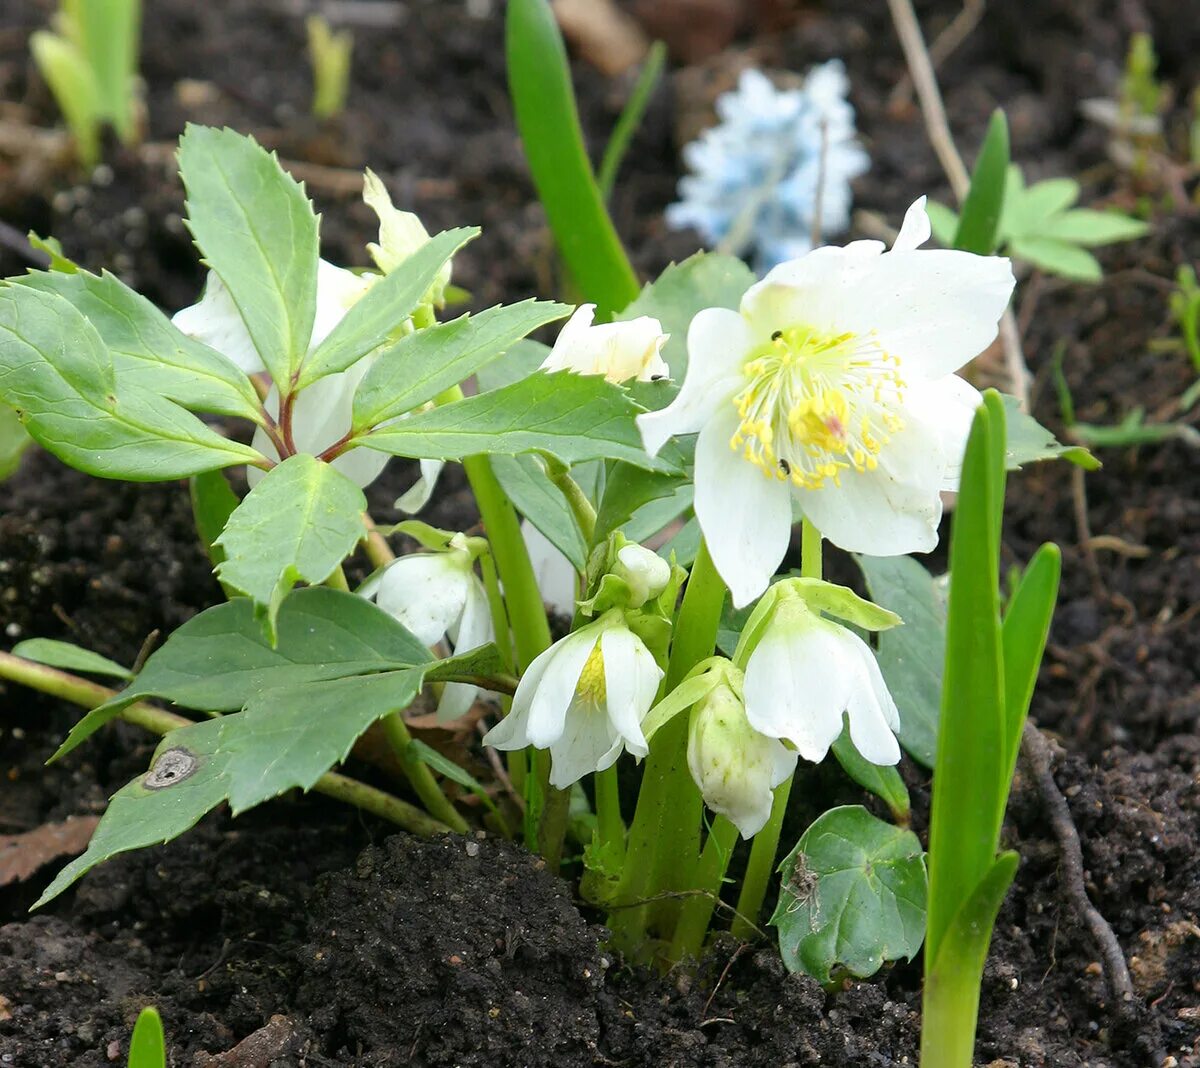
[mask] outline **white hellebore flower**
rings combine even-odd
[[[619,549],[612,573],[629,585],[630,599],[627,607],[638,608],[663,593],[670,581],[672,574],[671,565],[654,551],[636,543],[629,543]]]
[[[899,714],[870,647],[851,630],[817,614],[799,597],[781,603],[746,664],[744,686],[746,715],[751,727],[765,735],[792,743],[806,761],[821,762],[843,729],[843,714],[848,715],[851,740],[861,756],[875,765],[894,765],[901,756],[895,733],[899,728]]]
[[[966,435],[981,396],[954,372],[992,342],[1015,283],[1008,259],[954,251],[917,249],[931,235],[923,197],[911,206],[891,251],[875,240],[823,247],[777,267],[744,294],[739,311],[711,307],[695,315],[688,332],[689,363],[682,389],[668,408],[637,417],[647,450],[654,456],[671,436],[699,433],[695,456],[695,510],[717,569],[740,608],[763,592],[789,545],[793,502],[824,536],[844,549],[882,557],[929,550],[936,546],[942,491],[957,488]]]
[[[640,725],[652,705],[663,672],[639,637],[629,630],[619,609],[563,638],[533,660],[522,676],[508,716],[487,733],[483,742],[502,750],[518,750],[530,745],[551,751],[550,784],[559,789],[567,788],[588,773],[610,768],[625,748],[640,760],[649,750]]]
[[[572,562],[528,520],[521,520],[521,531],[543,602],[557,615],[570,617],[574,614],[578,597],[579,577]]]
[[[372,364],[373,356],[366,356],[345,371],[319,379],[297,394],[293,416],[293,436],[297,451],[317,455],[339,441],[351,428],[353,395]],[[172,321],[181,331],[219,351],[247,374],[259,374],[266,370],[231,294],[216,273],[209,271],[201,301],[176,313]],[[380,241],[366,246],[382,273],[390,272],[430,239],[416,215],[395,209],[381,181],[369,170],[364,177],[364,201],[376,212],[380,223]],[[308,351],[313,352],[382,275],[372,273],[358,274],[319,258],[317,268],[316,310]],[[355,448],[336,458],[331,464],[362,488],[379,476],[390,457],[373,449]],[[421,460],[421,479],[397,503],[408,511],[416,511],[426,502],[443,463]],[[441,303],[452,266],[447,262],[426,298],[432,303]],[[279,458],[264,430],[257,430],[252,446],[270,459]],[[279,390],[273,385],[264,403],[267,410],[276,419],[279,415]],[[246,475],[252,488],[264,475],[260,469],[249,467]]]
[[[765,825],[771,814],[774,789],[793,773],[799,754],[775,738],[764,735],[751,726],[743,702],[726,682],[721,682],[693,710],[689,728],[687,755],[689,769],[707,807],[731,820],[745,840],[752,837]]]
[[[399,557],[361,587],[357,593],[371,599],[427,646],[434,646],[447,636],[457,655],[487,644],[493,637],[488,601],[483,585],[474,573],[474,559],[462,535],[451,538],[449,551],[416,553]],[[469,711],[479,688],[463,683],[445,683],[437,711],[439,723],[457,719]]]
[[[660,352],[670,335],[664,334],[659,319],[644,316],[627,321],[593,325],[596,304],[584,304],[579,306],[561,330],[553,348],[541,366],[544,371],[566,370],[585,375],[602,375],[611,383],[621,383],[629,380],[648,381],[669,377],[670,371]]]

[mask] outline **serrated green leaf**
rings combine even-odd
[[[33,438],[68,464],[93,475],[136,481],[169,480],[223,467],[262,460],[257,451],[221,436],[168,398],[116,374],[111,356],[96,329],[62,296],[23,285],[8,284],[0,288],[0,398],[23,414],[24,425]]]
[[[1038,182],[1022,191],[1011,211],[1011,223],[1014,235],[1038,235],[1041,227],[1048,219],[1066,210],[1079,199],[1080,189],[1078,182],[1070,178],[1056,178]]]
[[[1149,232],[1149,226],[1143,221],[1116,212],[1085,209],[1075,209],[1055,216],[1047,221],[1039,236],[1064,242],[1087,246],[1095,246],[1142,237]]]
[[[476,378],[480,391],[489,391],[513,384],[537,372],[550,353],[550,346],[525,338],[512,345],[502,356],[479,369]]]
[[[39,663],[58,668],[105,675],[128,680],[133,677],[132,672],[113,660],[69,642],[42,638],[35,638],[20,642],[11,650],[12,654]]]
[[[276,383],[290,383],[309,349],[316,308],[318,250],[318,221],[303,189],[255,140],[232,131],[189,124],[179,143],[180,172],[187,192],[188,225],[208,265],[225,284],[267,369]]]
[[[505,456],[497,455],[491,458],[492,470],[512,505],[561,552],[579,572],[586,567],[587,547],[574,515],[564,495],[546,474],[541,462],[532,455]]]
[[[99,276],[86,272],[38,271],[13,280],[16,284],[60,295],[76,308],[97,332],[109,352],[117,379],[160,394],[192,411],[241,417],[256,421],[261,418],[261,403],[248,377],[220,353],[178,331],[154,305],[107,272]]]
[[[360,488],[330,465],[304,453],[289,457],[269,471],[233,512],[215,543],[227,554],[216,570],[220,580],[253,599],[269,633],[273,637],[278,607],[292,586],[301,581],[314,585],[326,580],[365,535],[364,516],[367,501]]]
[[[1073,280],[1092,283],[1100,281],[1103,274],[1100,264],[1092,255],[1078,245],[1043,237],[1020,236],[1012,238],[1009,243],[1009,250],[1012,255],[1048,272]]]
[[[296,386],[301,389],[324,376],[343,371],[380,345],[395,339],[396,333],[425,297],[447,260],[481,232],[475,226],[443,232],[432,238],[404,260],[398,267],[377,280],[351,308],[312,354],[305,359]]]
[[[623,459],[652,470],[670,470],[672,466],[645,453],[633,419],[642,410],[624,391],[599,377],[560,372],[534,375],[503,388],[434,408],[375,430],[358,439],[359,444],[392,454],[417,458],[457,459],[484,453],[515,455],[526,452],[545,452],[568,464],[603,458]]]
[[[1029,463],[1058,459],[1063,459],[1086,470],[1097,470],[1102,465],[1087,449],[1079,445],[1061,445],[1053,434],[1020,408],[1019,402],[1016,398],[1005,395],[1003,399],[1008,427],[1005,461],[1008,470],[1017,470]]]
[[[294,591],[283,603],[277,619],[277,644],[270,645],[248,599],[240,598],[206,610],[180,626],[150,658],[132,684],[113,699],[92,710],[77,723],[51,760],[64,756],[134,701],[150,697],[161,697],[179,706],[209,712],[236,711],[267,690],[380,671],[397,670],[426,663],[432,658],[425,646],[383,610],[359,596],[322,587]]]
[[[955,248],[987,256],[995,249],[1005,193],[1007,169],[1009,165],[1009,139],[1007,121],[1003,111],[997,108],[992,115],[971,179],[970,187],[964,200],[953,243]]]
[[[909,821],[911,809],[907,788],[896,767],[877,765],[863,758],[854,745],[847,726],[831,747],[832,753],[849,778],[861,787],[883,800],[888,807],[894,819],[905,824]]]
[[[508,306],[502,306],[416,331],[381,353],[354,395],[354,430],[362,430],[413,409],[474,374],[536,328],[565,316],[571,310],[567,305],[531,300]]]
[[[925,928],[926,874],[921,843],[914,833],[880,821],[860,806],[845,806],[829,810],[813,822],[781,866],[782,876],[779,903],[770,921],[778,930],[780,952],[786,967],[828,983],[836,965],[861,978],[875,974],[886,960],[912,959],[920,947]]]
[[[308,791],[325,772],[346,758],[358,737],[379,718],[408,707],[420,692],[425,666],[394,671],[311,682],[273,689],[251,698],[242,712],[223,717],[220,744],[227,761],[228,797],[234,816],[293,787]]]
[[[505,44],[510,96],[533,180],[565,265],[587,299],[597,304],[601,322],[636,296],[638,281],[605,207],[585,147],[572,85],[566,50],[553,12],[547,0],[511,0],[507,8]]]
[[[656,317],[670,337],[663,350],[663,355],[670,368],[673,381],[678,385],[682,383],[687,369],[687,331],[694,316],[703,309],[713,307],[737,309],[745,292],[757,279],[743,260],[724,254],[699,252],[681,263],[668,266],[657,279],[645,285],[638,296],[614,317],[620,322],[643,316]],[[670,396],[664,394],[663,403],[669,402]]]
[[[22,455],[32,442],[17,413],[5,404],[0,403],[0,481],[10,477],[18,468]]]
[[[934,764],[941,693],[945,644],[945,603],[935,581],[918,561],[908,556],[885,558],[855,556],[855,560],[862,571],[871,597],[878,604],[893,611],[904,620],[904,626],[879,633],[877,660],[900,714],[899,741],[912,757],[928,768]]]
[[[222,720],[214,719],[174,730],[165,736],[156,749],[150,772],[140,775],[114,794],[85,851],[61,870],[32,908],[38,908],[61,893],[92,868],[118,854],[168,841],[188,830],[225,799],[227,790],[224,772],[228,757],[220,745]],[[146,787],[147,782],[164,784],[154,789]]]

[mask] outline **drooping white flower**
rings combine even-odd
[[[727,683],[721,682],[692,711],[688,737],[687,756],[689,770],[707,806],[730,820],[746,840],[759,832],[770,817],[773,801],[773,790],[792,774],[799,755],[776,738],[762,734],[751,726],[742,700]]]
[[[744,692],[746,715],[750,725],[764,735],[790,742],[807,761],[820,762],[843,730],[843,715],[848,716],[851,741],[863,758],[877,765],[892,765],[899,761],[900,749],[894,733],[899,729],[899,714],[871,650],[856,633],[812,610],[801,597],[782,599],[769,624],[751,654],[745,668]]]
[[[669,368],[660,353],[669,336],[663,333],[660,320],[645,316],[627,321],[593,325],[596,304],[584,304],[579,306],[562,329],[550,353],[540,367],[546,371],[566,370],[585,375],[603,375],[609,382],[620,383],[631,380],[648,381],[669,377]]]
[[[669,407],[637,417],[646,448],[654,456],[671,436],[699,433],[695,454],[695,510],[715,565],[741,607],[763,592],[789,546],[793,501],[824,536],[844,549],[881,557],[930,550],[936,545],[942,490],[957,488],[966,435],[980,395],[954,372],[992,342],[1014,284],[1009,260],[954,251],[917,249],[931,234],[923,197],[911,206],[891,251],[875,240],[819,249],[776,268],[744,294],[739,311],[711,307],[695,315],[688,332],[689,362],[683,387]]]
[[[360,588],[358,594],[371,599],[426,645],[432,647],[445,638],[449,639],[456,654],[468,652],[487,643],[493,636],[489,607],[485,590],[474,571],[474,558],[462,535],[454,535],[448,551],[415,553],[399,557]],[[445,722],[459,718],[469,710],[479,689],[474,685],[450,682],[444,685],[437,711],[438,721]]]
[[[812,249],[811,233],[818,213],[823,234],[837,234],[848,226],[851,198],[850,181],[868,170],[869,159],[856,140],[854,110],[846,98],[848,83],[842,62],[834,60],[812,69],[801,88],[779,90],[760,70],[744,70],[736,88],[718,98],[716,108],[720,122],[683,149],[683,157],[691,173],[679,181],[679,201],[667,207],[666,222],[673,228],[693,227],[710,243],[724,242],[737,254],[751,253],[760,273]]]
[[[641,759],[649,750],[640,725],[651,706],[663,673],[644,644],[625,624],[621,611],[617,610],[563,638],[533,660],[521,678],[508,716],[489,731],[483,742],[502,750],[515,750],[530,746],[551,751],[550,784],[559,789],[567,788],[588,773],[610,768],[624,749]]]

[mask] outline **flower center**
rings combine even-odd
[[[903,397],[904,382],[899,373],[899,359],[885,352],[872,335],[821,335],[804,325],[774,332],[771,340],[751,353],[743,367],[746,384],[734,399],[741,421],[729,444],[768,477],[789,480],[801,489],[819,489],[829,481],[839,485],[842,471],[864,472],[876,468],[878,453],[904,424],[895,411]]]
[[[576,689],[578,698],[598,708],[605,708],[607,695],[603,654],[598,640],[582,669]]]

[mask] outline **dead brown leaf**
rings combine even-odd
[[[62,857],[75,856],[85,849],[99,820],[97,816],[72,816],[61,822],[46,824],[25,833],[13,835],[0,835],[0,887],[29,878],[49,862]]]

